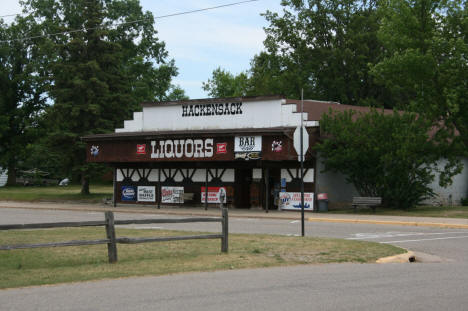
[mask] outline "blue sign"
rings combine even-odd
[[[136,187],[132,186],[122,186],[121,199],[123,201],[136,201]]]
[[[281,178],[281,188],[285,188],[286,186],[286,178]]]

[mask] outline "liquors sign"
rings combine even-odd
[[[211,137],[206,139],[174,139],[155,141],[151,141],[151,158],[157,158],[161,159],[166,158],[168,159],[173,158],[207,158],[212,157],[214,153],[213,144],[213,140]]]

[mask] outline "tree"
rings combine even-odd
[[[377,12],[377,1],[333,0],[329,1],[317,0],[299,1],[287,0],[282,2],[285,7],[281,16],[277,13],[268,12],[264,15],[270,24],[266,29],[267,37],[264,44],[267,51],[254,58],[251,68],[253,87],[268,93],[278,90],[284,95],[291,98],[299,98],[302,87],[306,98],[338,101],[344,104],[384,106],[388,99],[385,88],[376,84],[369,74],[369,64],[377,63],[380,59],[381,47],[377,39],[379,23]]]
[[[243,72],[237,75],[234,75],[219,67],[213,71],[212,75],[212,79],[210,79],[206,82],[204,82],[202,87],[204,91],[208,92],[209,96],[216,97],[235,97],[246,96],[248,93],[249,83],[247,74]]]
[[[284,7],[282,14],[267,11],[264,15],[270,25],[265,29],[267,37],[264,42],[265,50],[252,59],[246,80],[244,73],[234,76],[227,72],[218,70],[213,73],[213,78],[203,85],[205,90],[232,90],[236,79],[242,80],[244,93],[250,95],[265,95],[280,94],[290,98],[299,98],[303,88],[305,98],[338,101],[344,104],[386,107],[390,107],[392,102],[390,94],[383,85],[377,84],[369,71],[369,64],[377,64],[381,59],[382,46],[376,36],[379,28],[378,1],[336,0],[327,1],[317,0],[300,1],[294,0],[286,0],[281,2]],[[229,97],[236,93],[231,91]],[[226,89],[226,84],[232,86]]]
[[[432,121],[416,114],[396,112],[388,114],[375,110],[365,113],[358,114],[350,110],[343,112],[330,112],[322,116],[321,123],[321,134],[323,139],[316,147],[325,165],[325,170],[339,172],[345,175],[348,182],[352,183],[360,194],[364,196],[379,196],[383,198],[384,205],[395,208],[409,208],[434,195],[429,185],[434,179],[436,172],[445,175],[441,182],[449,181],[452,176],[460,172],[460,165],[447,166],[442,168],[438,167],[439,160],[452,152],[450,138],[431,136],[432,130]]]
[[[445,130],[451,131],[451,135],[455,137],[455,142],[460,141],[468,151],[468,62],[466,56],[468,52],[468,10],[466,0],[391,0],[382,2],[379,12],[382,21],[378,34],[384,48],[383,60],[371,66],[371,73],[379,84],[388,89],[394,99],[394,106],[400,109],[415,111],[433,120],[435,124],[445,124]]]
[[[112,1],[108,0],[26,0],[23,3],[26,11],[32,15],[45,34],[51,34],[40,45],[41,52],[48,56],[43,77],[51,84],[47,92],[54,104],[47,109],[49,129],[48,145],[52,147],[55,154],[61,154],[63,167],[75,176],[79,175],[82,183],[82,193],[89,193],[89,179],[97,170],[96,165],[86,163],[86,146],[79,138],[86,135],[108,132],[121,125],[124,120],[130,118],[132,112],[138,109],[141,101],[165,100],[174,96],[181,97],[185,96],[181,90],[171,84],[171,79],[178,73],[173,60],[167,61],[168,55],[163,42],[157,39],[153,15],[149,12],[143,13],[138,0]]]
[[[44,87],[43,81],[39,78],[40,64],[37,47],[29,39],[23,40],[13,40],[20,37],[29,37],[37,34],[38,30],[30,18],[19,17],[9,25],[0,20],[0,164],[8,169],[8,185],[14,185],[16,181],[16,170],[21,159],[26,156],[24,149],[36,136],[37,118],[45,106]]]

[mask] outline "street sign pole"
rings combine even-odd
[[[303,144],[303,95],[303,89],[301,89],[301,119],[300,140],[300,157],[301,179],[301,233],[304,238],[305,235],[304,212],[304,194],[303,163],[304,159]]]

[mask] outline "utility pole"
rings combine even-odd
[[[303,89],[301,89],[301,114],[300,143],[300,159],[301,181],[301,232],[302,236],[305,236],[304,212],[304,180],[303,167],[304,163],[303,140]]]

